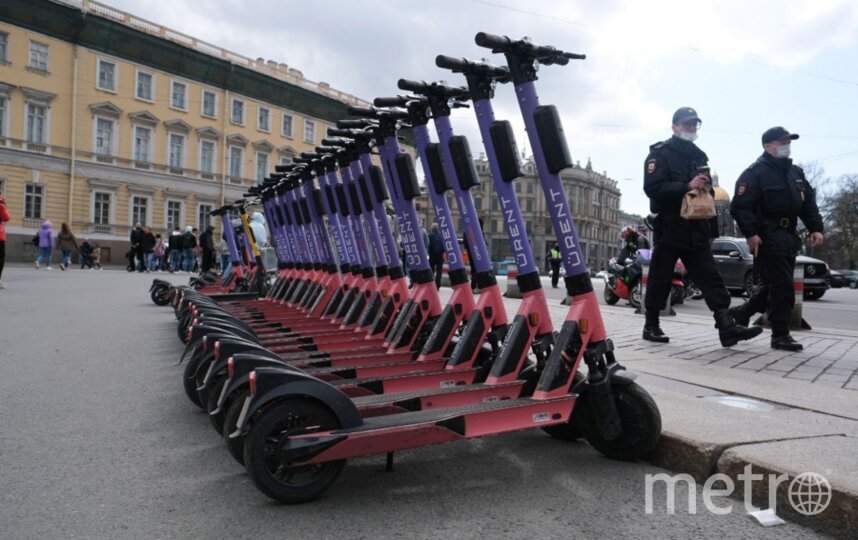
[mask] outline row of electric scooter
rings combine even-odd
[[[244,465],[254,484],[270,498],[293,504],[318,498],[339,477],[347,458],[386,453],[389,467],[397,450],[534,428],[566,441],[583,437],[605,456],[625,460],[641,459],[654,449],[661,431],[660,412],[652,399],[617,361],[606,332],[558,173],[572,164],[555,106],[539,104],[535,84],[538,66],[561,65],[583,57],[529,41],[479,33],[475,43],[505,56],[506,67],[438,55],[436,66],[465,76],[466,86],[399,80],[399,88],[409,94],[375,99],[374,108],[350,108],[353,119],[340,120],[316,152],[304,153],[247,194],[248,200],[219,209],[234,271],[232,281],[204,280],[183,288],[156,281],[150,290],[154,302],[174,306],[180,338],[185,342],[183,384],[189,400],[206,410],[214,428],[224,437],[231,456]],[[555,331],[513,185],[523,173],[510,122],[496,119],[491,104],[497,84],[513,83],[566,271],[565,284],[573,300],[562,326]],[[507,316],[469,190],[479,183],[467,139],[452,132],[450,109],[469,105],[475,112],[509,241],[518,267],[518,286],[524,297],[516,313]],[[410,128],[443,240],[453,294],[444,306],[438,296],[413,201],[421,193],[411,155],[400,150],[398,134]],[[262,205],[278,259],[277,279],[264,295],[237,287],[244,263],[259,274],[258,253],[243,207]],[[472,292],[447,197],[452,192],[474,263],[478,297]],[[409,289],[387,212],[388,204],[394,211],[413,285]],[[237,242],[231,221],[237,213],[243,219],[246,243]],[[435,127],[438,142],[430,142],[429,122]]]

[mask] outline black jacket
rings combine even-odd
[[[153,252],[156,242],[155,236],[150,232],[148,233],[144,232],[141,240],[140,245],[141,249],[145,252]]]
[[[209,227],[199,236],[199,243],[202,250],[209,252],[214,252],[215,248],[214,241],[213,227]]]
[[[654,245],[662,243],[684,249],[696,249],[708,246],[710,239],[718,236],[717,218],[706,220],[686,220],[680,217],[680,212],[683,198],[688,189],[688,184],[698,173],[698,167],[708,166],[708,158],[705,153],[692,143],[674,136],[669,140],[652,145],[644,166],[644,191],[649,198],[651,212],[658,214],[654,230]]]
[[[787,158],[778,158],[766,153],[744,171],[737,182],[731,206],[731,213],[743,235],[747,237],[758,235],[763,240],[760,253],[795,257],[802,243],[796,233],[797,221],[799,217],[810,232],[823,232],[823,221],[818,208],[814,189],[808,183],[803,170]]]
[[[141,243],[143,239],[144,232],[142,228],[139,229],[133,228],[130,234],[130,241],[132,248],[139,249]]]

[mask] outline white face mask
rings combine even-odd
[[[777,157],[786,158],[790,157],[791,151],[791,144],[784,144],[786,145],[781,145],[777,147],[776,152]]]
[[[678,135],[677,136],[682,139],[689,142],[692,142],[696,140],[698,136],[696,132],[694,132],[680,131]]]

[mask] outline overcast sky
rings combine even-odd
[[[474,45],[476,31],[531,38],[538,43],[587,54],[587,60],[543,68],[537,86],[542,104],[555,104],[560,110],[573,160],[592,160],[593,168],[619,181],[624,211],[646,214],[649,202],[642,191],[643,164],[650,144],[670,137],[670,118],[676,107],[694,106],[704,122],[697,143],[709,156],[712,169],[719,174],[721,184],[732,194],[737,176],[761,153],[760,134],[776,124],[802,136],[793,143],[793,156],[797,162],[818,161],[829,177],[858,172],[858,3],[854,0],[682,0],[528,0],[360,0],[107,0],[110,5],[241,54],[283,62],[302,71],[305,77],[370,100],[379,95],[397,95],[396,80],[401,77],[464,84],[463,79],[433,66],[437,53],[479,59],[492,54]],[[496,115],[513,121],[519,146],[528,148],[522,122],[509,84],[497,89]],[[470,137],[474,154],[482,148],[472,110],[454,111],[453,129]],[[501,55],[489,60],[501,64]]]

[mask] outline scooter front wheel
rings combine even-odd
[[[579,426],[584,437],[596,450],[609,458],[626,461],[633,461],[645,457],[655,449],[661,432],[661,419],[658,407],[648,392],[632,381],[631,383],[622,385],[612,384],[611,391],[623,430],[615,440],[606,440],[600,432],[592,403],[585,394],[578,398],[575,408],[578,412]]]
[[[330,487],[340,474],[345,464],[345,460],[295,466],[280,461],[277,451],[280,441],[294,431],[306,433],[308,428],[314,431],[329,431],[340,427],[337,418],[327,407],[312,399],[298,398],[286,400],[265,410],[254,422],[245,440],[244,459],[248,474],[258,489],[271,498],[284,503],[292,504],[310,501],[318,498]]]
[[[150,297],[154,304],[160,306],[164,306],[170,303],[170,299],[169,288],[165,286],[156,286],[151,292]]]
[[[642,286],[639,280],[634,285],[630,286],[629,293],[629,303],[633,308],[637,309],[641,306],[643,299]]]

